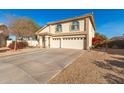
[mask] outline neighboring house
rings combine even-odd
[[[94,19],[92,14],[87,14],[87,15],[71,18],[55,22],[51,22],[49,23],[38,31],[36,33],[39,40],[39,45],[43,47],[44,48],[62,48],[79,49],[89,49],[92,45],[92,39],[94,36],[95,32],[95,28]]]
[[[8,30],[6,25],[2,24],[0,24],[0,47],[5,47],[6,45],[6,41],[8,34]]]

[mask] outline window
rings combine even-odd
[[[79,22],[77,21],[73,21],[71,24],[70,30],[79,30]]]
[[[81,37],[80,39],[82,40],[84,38]]]
[[[61,24],[57,24],[56,28],[56,32],[61,32],[62,30],[62,25]]]
[[[76,40],[76,38],[73,39]]]

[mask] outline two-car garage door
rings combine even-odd
[[[55,48],[65,48],[78,49],[84,49],[84,38],[82,37],[70,37],[66,38],[68,37],[64,38],[65,37],[61,38],[53,38],[52,43],[51,41],[52,45],[51,43],[52,46],[50,47]]]

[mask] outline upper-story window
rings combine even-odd
[[[56,27],[56,32],[61,32],[62,30],[62,25],[61,24],[57,24]]]
[[[79,30],[79,22],[77,21],[73,21],[71,24],[70,30]]]

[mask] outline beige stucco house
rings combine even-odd
[[[87,15],[71,18],[62,20],[55,22],[51,22],[46,25],[43,27],[38,31],[36,33],[38,37],[39,41],[39,45],[44,48],[62,48],[79,49],[89,49],[92,45],[92,38],[93,38],[95,33],[95,29],[94,18],[92,14],[85,14]]]

